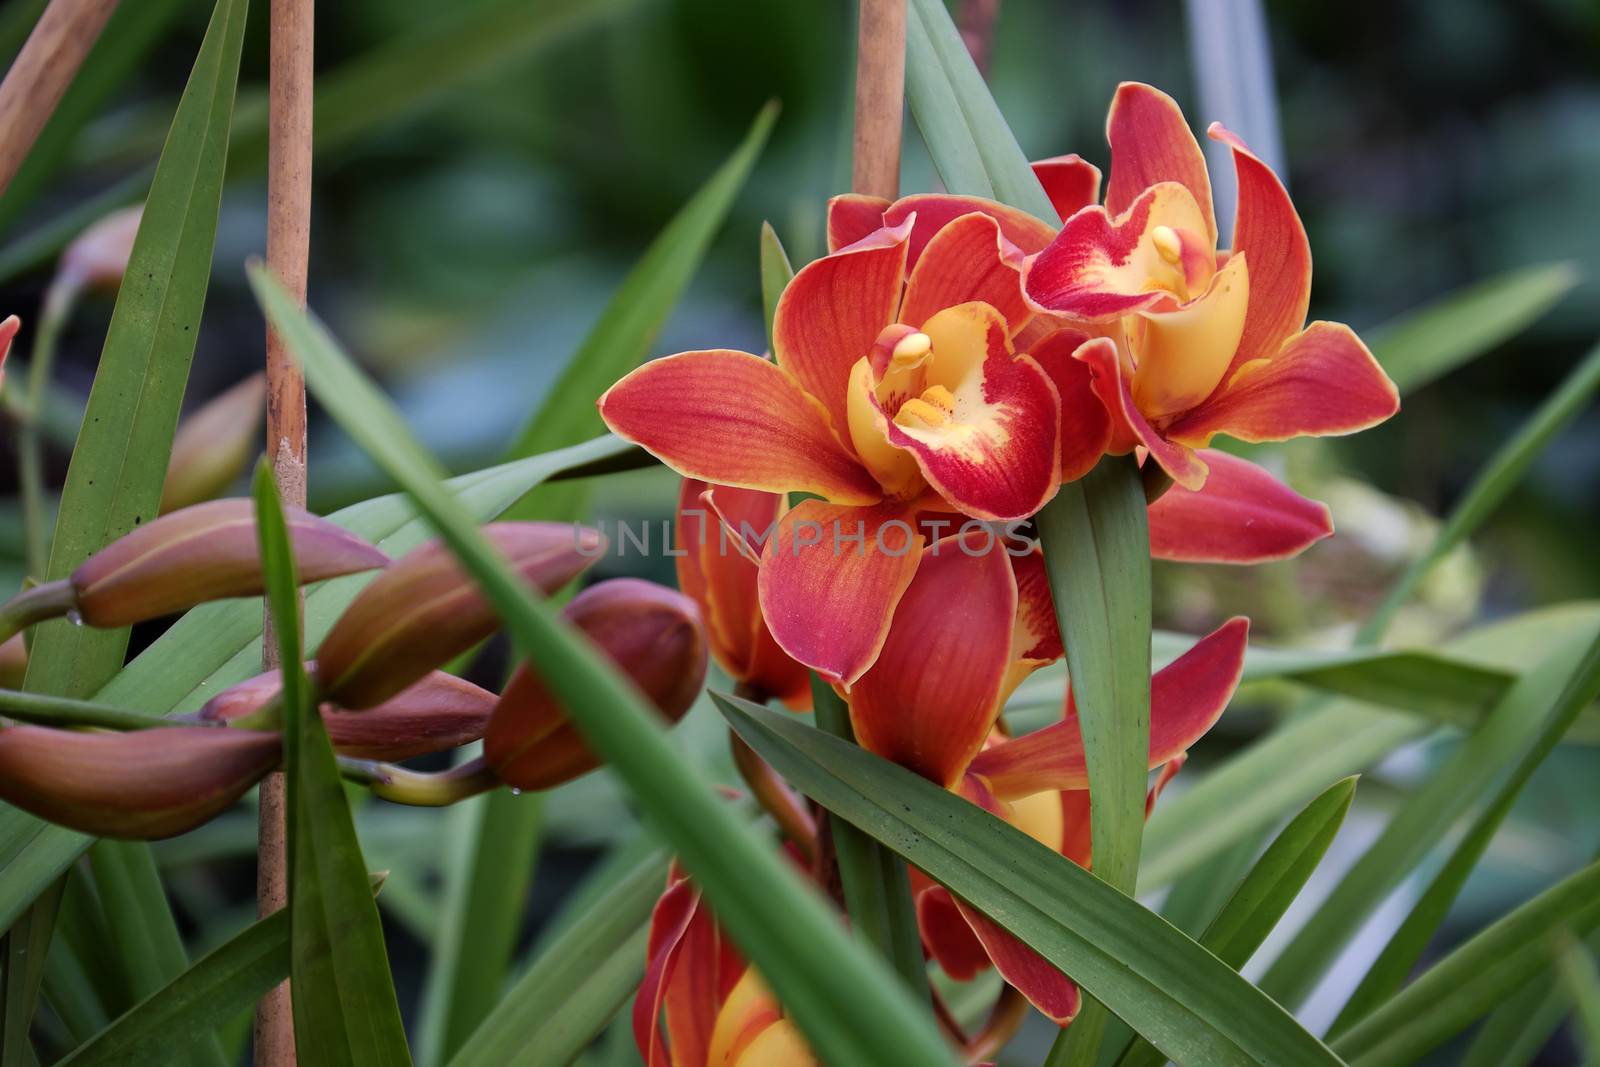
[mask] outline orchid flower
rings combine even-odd
[[[1014,740],[996,736],[999,709],[1023,677],[1063,655],[1042,557],[1036,552],[979,551],[972,533],[930,544],[898,609],[879,658],[847,694],[856,738],[863,747],[973,801],[1077,862],[1088,865],[1088,777],[1076,710],[1069,690],[1062,720]],[[1039,1010],[1064,1026],[1077,1013],[1078,993],[1071,980],[998,925],[924,878],[915,887],[925,945],[954,977],[968,977],[990,963]],[[1173,773],[1189,747],[1212,726],[1228,703],[1240,679],[1249,622],[1237,617],[1206,637],[1152,678],[1150,767]],[[958,916],[966,933],[951,925]]]
[[[651,361],[616,383],[598,403],[611,430],[644,447],[686,477],[775,494],[802,492],[818,496],[784,512],[761,552],[758,586],[763,615],[778,647],[832,681],[851,685],[873,664],[897,603],[911,581],[927,538],[915,528],[919,511],[935,511],[977,520],[1010,521],[1031,517],[1058,488],[1061,469],[1061,418],[1057,388],[1034,358],[1017,352],[1012,340],[1033,317],[1020,291],[1023,259],[1049,242],[1052,228],[1013,209],[971,198],[918,195],[889,206],[870,233],[799,270],[776,305],[772,360],[729,350],[688,352]]]
[[[644,976],[635,999],[632,1019],[635,1039],[646,1067],[821,1067],[796,1027],[789,1019],[755,968],[747,964],[703,903],[698,889],[674,863],[668,877],[668,886],[652,912]]]
[[[1304,228],[1280,180],[1233,133],[1214,123],[1208,133],[1232,149],[1238,184],[1238,208],[1231,249],[1220,251],[1204,155],[1172,98],[1146,85],[1125,82],[1115,94],[1107,124],[1112,159],[1104,206],[1090,204],[1068,216],[1059,234],[1026,265],[1025,296],[1035,310],[1084,325],[1088,332],[1072,356],[1091,372],[1092,386],[1112,417],[1109,451],[1120,454],[1141,447],[1180,485],[1196,491],[1205,484],[1209,463],[1195,452],[1220,432],[1249,443],[1349,433],[1380,423],[1398,411],[1398,391],[1357,336],[1344,324],[1306,321],[1312,262]]]

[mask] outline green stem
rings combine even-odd
[[[0,689],[0,716],[18,721],[57,727],[99,727],[124,731],[174,725],[172,721],[154,714],[102,705],[87,701]]]
[[[21,409],[18,443],[19,482],[23,509],[27,573],[37,579],[42,579],[47,571],[53,524],[46,497],[41,429],[41,415],[53,369],[60,334],[75,301],[77,286],[58,277],[47,292],[28,369],[27,389]]]
[[[77,607],[77,596],[68,579],[64,579],[26,588],[0,606],[0,642],[8,640],[17,633],[36,623],[67,615]]]
[[[481,758],[475,758],[446,771],[434,773],[418,772],[393,764],[370,760],[338,757],[339,770],[346,779],[366,785],[373,794],[391,802],[415,806],[434,807],[447,806],[496,788],[502,783]]]
[[[845,820],[829,819],[829,827],[851,926],[887,959],[919,999],[931,1002],[931,992],[910,890],[907,864]],[[813,673],[811,682],[817,728],[851,743],[855,742],[847,706],[826,682]]]

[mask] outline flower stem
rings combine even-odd
[[[446,806],[496,788],[502,783],[481,758],[475,758],[446,771],[431,773],[414,771],[394,764],[371,760],[338,757],[340,773],[347,779],[366,785],[373,794],[391,802],[415,806],[433,807]]]
[[[47,572],[53,522],[46,499],[41,422],[41,414],[52,373],[60,334],[75,302],[78,286],[68,278],[58,276],[47,291],[29,363],[25,397],[16,414],[20,422],[17,441],[19,484],[22,504],[27,574],[42,580]]]
[[[910,888],[907,863],[846,821],[832,817],[828,822],[849,918],[855,931],[874,945],[921,1000],[932,1000]],[[828,684],[812,673],[813,702],[818,729],[853,743],[854,737],[846,705]]]
[[[818,830],[816,821],[803,801],[786,785],[766,762],[735,732],[730,729],[729,738],[734,764],[756,800],[773,819],[784,837],[798,847],[808,863],[816,863],[818,848]],[[767,703],[764,694],[751,693],[741,684],[735,694],[758,703]]]
[[[113,707],[82,700],[0,689],[0,716],[22,722],[55,727],[98,727],[122,731],[136,730],[174,725],[168,718],[149,713]]]
[[[0,641],[8,640],[17,633],[36,623],[65,616],[76,608],[76,594],[68,580],[64,579],[26,588],[0,606]]]

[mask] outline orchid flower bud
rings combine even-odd
[[[0,644],[0,688],[20,689],[26,672],[28,657],[26,642],[23,634],[17,633]]]
[[[137,205],[113,212],[95,222],[67,247],[62,256],[57,274],[58,284],[74,289],[93,288],[114,289],[119,286],[127,267],[141,220],[143,205]]]
[[[223,811],[280,762],[281,745],[278,733],[194,727],[163,727],[126,733],[76,731],[15,724],[0,730],[0,799],[47,820],[86,833],[104,837],[147,839],[168,837],[194,829]]]
[[[602,582],[577,595],[563,612],[565,619],[584,633],[610,659],[614,661],[671,724],[679,720],[693,704],[704,681],[708,661],[706,637],[694,602],[681,593],[639,579],[623,578]],[[547,789],[595,768],[599,762],[571,724],[564,708],[527,664],[515,671],[490,719],[484,747],[485,760],[506,784],[519,789]]]
[[[325,699],[348,709],[369,709],[390,699],[430,672],[494,633],[500,623],[492,606],[444,543],[436,540],[419,547],[384,570],[351,603],[324,640],[318,652],[317,682]],[[483,531],[519,574],[546,595],[559,589],[591,565],[604,549],[604,537],[590,529],[558,523],[510,522],[486,526]]]
[[[141,526],[90,557],[68,579],[75,600],[73,607],[84,622],[97,627],[116,627],[179,612],[209,600],[262,594],[263,588],[254,507],[247,499],[229,499],[192,506]],[[286,508],[287,526],[301,582],[311,582],[383,566],[389,560],[381,551],[338,525],[297,508]]]
[[[396,696],[366,711],[350,712],[325,703],[320,710],[331,742],[340,754],[359,758],[393,761],[456,748],[482,738],[497,696],[470,682],[441,671],[434,671]],[[273,670],[233,686],[212,699],[197,714],[200,721],[230,722],[258,711],[277,696],[281,688],[281,674]],[[315,663],[309,663],[306,670],[315,672]]]
[[[12,342],[20,328],[20,320],[14,313],[0,322],[0,382],[3,382],[5,362],[10,350]]]
[[[266,398],[266,378],[258,372],[207,402],[182,421],[175,435],[160,506],[163,515],[219,496],[240,476],[260,445],[258,433]]]

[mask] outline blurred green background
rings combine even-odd
[[[424,104],[317,155],[309,301],[396,398],[424,439],[458,471],[497,461],[649,240],[737,144],[765,100],[783,104],[770,144],[655,350],[763,346],[756,254],[759,223],[771,220],[797,264],[821,253],[824,200],[847,188],[854,6],[841,0],[639,0],[492,63],[475,61]],[[1407,397],[1402,416],[1346,445],[1291,447],[1267,457],[1303,491],[1332,502],[1342,533],[1295,565],[1236,571],[1158,566],[1158,624],[1197,631],[1230,609],[1250,612],[1264,641],[1335,642],[1347,634],[1469,477],[1600,335],[1600,3],[1583,0],[1418,0],[1402,5],[1369,1],[1343,4],[1266,3],[1287,181],[1310,232],[1316,264],[1312,314],[1370,331],[1428,301],[1517,266],[1570,262],[1580,282],[1553,311],[1482,358]],[[989,70],[996,97],[1030,157],[1075,151],[1105,166],[1104,111],[1119,80],[1146,80],[1175,95],[1197,127],[1204,127],[1184,5],[1176,0],[1003,0]],[[1467,623],[1550,602],[1600,597],[1600,418],[1589,412],[1558,440],[1465,553],[1443,568],[1398,633],[1428,642]],[[0,234],[0,248],[152,162],[205,26],[209,4],[167,2],[172,23],[70,146],[67,167]],[[1461,902],[1443,941],[1459,938],[1594,850],[1598,760],[1593,749],[1566,749],[1543,770]],[[242,266],[264,248],[265,185],[239,160],[224,200],[213,281],[186,405],[192,407],[258,369],[263,329]],[[467,19],[539,6],[501,1],[342,0],[317,11],[317,70],[330,73],[395,40],[418,40],[413,77],[425,78],[434,59],[425,45]],[[403,1007],[414,1009],[425,959],[425,922],[445,815],[386,811],[367,819],[372,866],[414,864],[420,903],[406,907],[404,886],[385,891]],[[551,813],[556,851],[542,862],[527,915],[530,932],[630,816],[600,775],[556,794]],[[188,921],[246,907],[245,820],[164,845]],[[337,430],[312,416],[311,506],[325,511],[389,489]],[[660,520],[670,513],[676,479],[660,469],[601,482],[594,501],[601,517]],[[56,378],[67,394],[87,394],[111,305],[102,297],[77,316],[63,341]],[[0,455],[0,576],[13,586],[22,577],[12,454]],[[256,2],[246,43],[240,114],[264,97],[267,4]],[[1360,803],[1378,817],[1387,783],[1407,783],[1431,757],[1425,746],[1401,752],[1363,786]],[[26,270],[0,285],[0,310],[31,320],[51,272]],[[1198,753],[1197,767],[1256,734],[1262,720],[1245,700]],[[937,180],[909,121],[903,189],[935,189]],[[598,573],[639,573],[670,582],[669,559],[609,558]],[[719,724],[697,715],[683,741],[721,760]],[[0,32],[28,25],[37,0],[7,0]],[[356,96],[355,106],[381,107],[393,81]],[[52,481],[65,475],[67,451],[50,453]],[[1561,1037],[1542,1063],[1572,1062]],[[1359,827],[1340,843],[1359,852]]]

